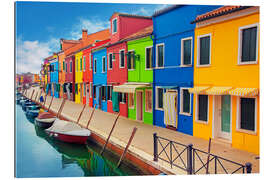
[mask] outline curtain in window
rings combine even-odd
[[[255,129],[255,98],[241,98],[241,124],[240,122],[241,129],[250,130],[254,131]]]
[[[242,32],[242,56],[241,61],[243,62],[252,61],[256,61],[256,50],[257,32],[257,27],[251,27],[253,28],[244,29]]]
[[[204,37],[200,38],[200,65],[202,65],[209,64],[210,46],[210,36],[206,36],[208,37]]]
[[[184,44],[183,42],[184,48],[184,57],[183,55],[184,59],[184,63],[183,61],[184,65],[188,65],[191,64],[191,40],[184,40]]]
[[[199,120],[206,121],[207,121],[208,117],[207,118],[208,114],[208,95],[199,95],[199,115],[198,113],[199,117],[198,116]]]

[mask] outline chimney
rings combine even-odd
[[[87,29],[82,29],[82,40],[83,42],[86,41],[87,37]]]

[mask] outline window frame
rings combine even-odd
[[[158,69],[163,69],[165,66],[165,43],[160,43],[156,44],[156,64],[155,68]],[[163,66],[159,67],[158,66],[158,48],[159,46],[163,46]]]
[[[180,67],[192,67],[193,61],[192,62],[193,56],[193,37],[191,36],[183,38],[181,40],[181,54]],[[184,64],[184,41],[185,41],[187,40],[191,40],[191,53],[190,60],[190,64]]]
[[[239,27],[238,32],[238,60],[237,64],[240,65],[259,64],[258,63],[258,53],[259,37],[259,23],[253,23],[255,24],[251,24]],[[256,36],[257,34],[256,43],[256,59],[255,61],[241,62],[242,61],[241,57],[242,59],[242,31],[245,29],[251,28],[253,27],[257,27],[257,32]]]
[[[113,53],[108,53],[108,70],[112,70],[113,69]],[[110,54],[112,57],[112,61],[111,66],[112,68],[110,68]]]
[[[153,93],[152,89],[145,89],[145,112],[152,113],[153,111]],[[149,111],[147,110],[146,105],[147,101],[146,100],[146,92],[151,92],[151,98],[152,96],[151,100],[152,98],[151,106],[151,110]]]
[[[183,112],[183,90],[187,90],[190,88],[186,87],[182,87],[181,89],[180,87],[180,101],[179,106],[180,104],[179,110],[180,108],[179,114],[189,116],[191,116],[192,100],[192,94],[190,93],[189,92],[190,96],[190,102],[189,113],[185,112]]]
[[[212,49],[211,51],[212,47],[211,49],[212,45],[212,33],[207,33],[209,34],[205,34],[197,36],[197,67],[207,67],[211,66],[211,55]],[[206,37],[208,36],[210,37],[209,50],[209,64],[207,64],[201,65],[200,62],[200,38]]]
[[[209,110],[210,106],[210,95],[204,94],[196,94],[196,104],[195,108],[196,106],[195,115],[195,122],[203,124],[208,124],[209,122],[209,112],[210,108]],[[207,113],[207,121],[201,120],[200,121],[198,117],[199,113],[199,95],[206,95],[208,96],[208,100]]]
[[[112,34],[113,34],[117,33],[118,28],[117,27],[117,17],[116,17],[112,19]],[[116,21],[116,30],[115,32],[114,25],[114,21]]]
[[[102,69],[101,73],[106,73],[106,56],[102,56]],[[104,72],[103,70],[104,67]],[[104,59],[104,63],[103,61]]]
[[[164,92],[165,92],[164,88],[161,87],[163,86],[156,86],[155,89],[156,92],[155,97],[155,103],[156,101],[155,105],[155,109],[157,110],[164,111],[164,106],[163,104],[163,108],[159,108],[158,105],[158,89],[162,89],[163,91],[163,95],[164,97]]]
[[[152,49],[152,54],[151,61],[154,59],[153,58],[153,46],[149,46],[145,47],[145,70],[152,70],[153,68],[153,62],[150,63],[152,64],[152,67],[151,68],[147,68],[147,49]]]
[[[134,71],[135,69],[135,56],[133,58],[133,64],[134,62],[133,66],[134,68],[131,67],[131,69],[128,69],[128,56],[127,59],[127,67],[128,71]],[[132,50],[128,50],[128,53],[133,52],[134,54],[135,55],[135,51],[133,48]]]
[[[257,115],[258,111],[257,113],[258,105],[258,99],[257,95],[256,97],[248,97],[241,96],[237,97],[237,110],[236,127],[236,131],[245,133],[255,135],[257,135],[257,126],[258,120]],[[254,131],[245,129],[241,129],[241,116],[240,118],[241,114],[241,109],[240,105],[241,107],[240,100],[242,98],[251,98],[255,99],[255,112],[254,117],[255,115],[254,120],[255,120],[254,125],[255,126],[254,129],[255,129]]]
[[[119,49],[119,68],[123,69],[124,67],[125,69],[125,49],[121,49],[120,51]],[[121,63],[121,52],[124,51],[124,66],[122,68]]]

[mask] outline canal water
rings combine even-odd
[[[16,105],[16,159],[15,163],[16,171],[16,177],[71,177],[94,176],[115,176],[138,175],[143,175],[148,173],[128,162],[123,162],[119,168],[115,167],[120,157],[106,150],[101,157],[100,153],[101,147],[92,141],[88,141],[86,145],[69,144],[55,140],[50,137],[41,129],[34,125],[34,119],[28,119],[25,114],[20,105]]]

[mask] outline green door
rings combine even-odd
[[[222,101],[221,104],[221,131],[223,132],[230,133],[230,115],[231,103],[231,99],[229,95],[223,95],[221,101]]]

